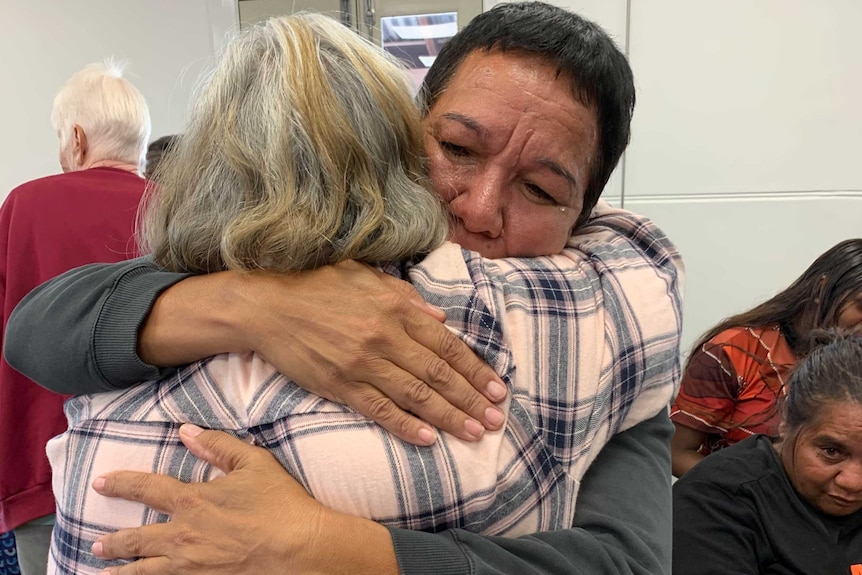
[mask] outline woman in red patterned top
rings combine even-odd
[[[680,392],[672,407],[671,416],[675,429],[672,445],[672,468],[675,476],[680,477],[705,456],[712,452],[760,432],[777,438],[780,413],[778,401],[785,393],[785,374],[807,351],[806,337],[811,329],[836,326],[848,329],[862,327],[862,237],[841,242],[823,254],[790,286],[767,301],[746,312],[725,319],[702,336],[693,347],[683,375]]]

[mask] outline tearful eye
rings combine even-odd
[[[540,187],[534,184],[526,183],[526,188],[530,194],[539,199],[548,202],[555,202],[554,198]]]

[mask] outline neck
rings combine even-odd
[[[115,160],[99,160],[88,163],[80,169],[103,168],[111,168],[126,171],[140,175],[139,166],[136,164]]]

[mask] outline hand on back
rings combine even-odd
[[[505,417],[491,402],[503,399],[507,393],[498,375],[442,324],[443,312],[426,304],[411,285],[362,264],[347,262],[289,276],[265,273],[243,275],[240,281],[247,285],[236,290],[243,299],[248,345],[299,385],[323,397],[346,404],[412,444],[427,445],[437,440],[431,425],[466,440],[478,440],[486,429],[499,429]]]
[[[222,432],[206,431],[187,424],[179,430],[182,440],[194,455],[211,463],[229,475],[204,483],[184,483],[166,476],[120,471],[95,479],[94,488],[102,495],[137,501],[171,516],[171,521],[123,530],[101,537],[93,546],[92,553],[103,559],[131,559],[132,563],[108,568],[103,572],[113,575],[234,575],[268,573],[315,573],[340,571],[337,567],[349,558],[352,573],[394,574],[398,571],[387,530],[376,523],[335,512],[317,503],[281,466],[270,453],[258,447],[251,446]],[[324,538],[316,537],[323,529],[333,529],[339,534]],[[204,533],[200,532],[202,524],[210,528]]]

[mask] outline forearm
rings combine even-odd
[[[369,520],[338,513],[335,518],[327,520],[325,534],[317,539],[316,543],[322,546],[321,552],[314,554],[306,572],[323,573],[330,575],[400,575],[392,540],[387,529],[379,524]]]
[[[672,467],[673,475],[680,478],[705,457],[696,450],[685,450],[683,451],[674,451],[673,456],[673,462]]]
[[[354,261],[293,274],[258,272],[225,272],[193,277],[165,272],[146,259],[128,263],[85,267],[54,280],[24,301],[11,328],[15,337],[10,363],[50,390],[77,395],[116,389],[167,375],[157,367],[179,365],[220,353],[254,350],[290,379],[322,397],[345,402],[412,444],[429,444],[436,439],[430,423],[463,439],[476,440],[475,420],[486,429],[498,429],[503,416],[491,404],[506,395],[498,375],[442,324],[443,313],[426,305],[409,284]]]
[[[7,328],[4,354],[9,364],[46,388],[61,393],[76,394],[103,391],[125,387],[142,380],[158,377],[161,370],[141,361],[136,352],[137,333],[153,302],[165,288],[183,279],[187,275],[167,273],[145,258],[114,264],[94,264],[71,270],[39,286],[22,300],[11,315]]]
[[[97,264],[76,269],[47,282],[29,294],[14,311],[7,330],[6,355],[10,365],[52,391],[71,394],[90,393],[122,388],[163,375],[161,367],[180,365],[219,353],[250,349],[245,339],[253,314],[255,291],[248,287],[255,277],[264,279],[263,286],[271,284],[264,275],[227,272],[191,277],[187,274],[166,272],[146,258],[118,264]]]
[[[169,287],[154,302],[139,331],[137,342],[137,353],[145,363],[161,366],[173,366],[185,364],[220,353],[247,351],[249,347],[244,338],[247,316],[244,312],[242,294],[247,291],[248,275],[234,272],[223,272],[205,275],[189,277]]]
[[[686,416],[678,411],[674,412],[672,407],[674,432],[671,444],[672,466],[673,474],[677,477],[681,477],[705,457],[699,452],[701,447],[709,438],[705,432],[695,429],[680,421],[685,421]]]
[[[436,534],[390,529],[401,571],[405,575],[515,574],[642,575],[670,574],[671,550],[671,487],[669,442],[672,431],[666,412],[615,436],[602,451],[585,476],[580,492],[573,529],[535,534],[518,538],[484,537],[458,529]]]

